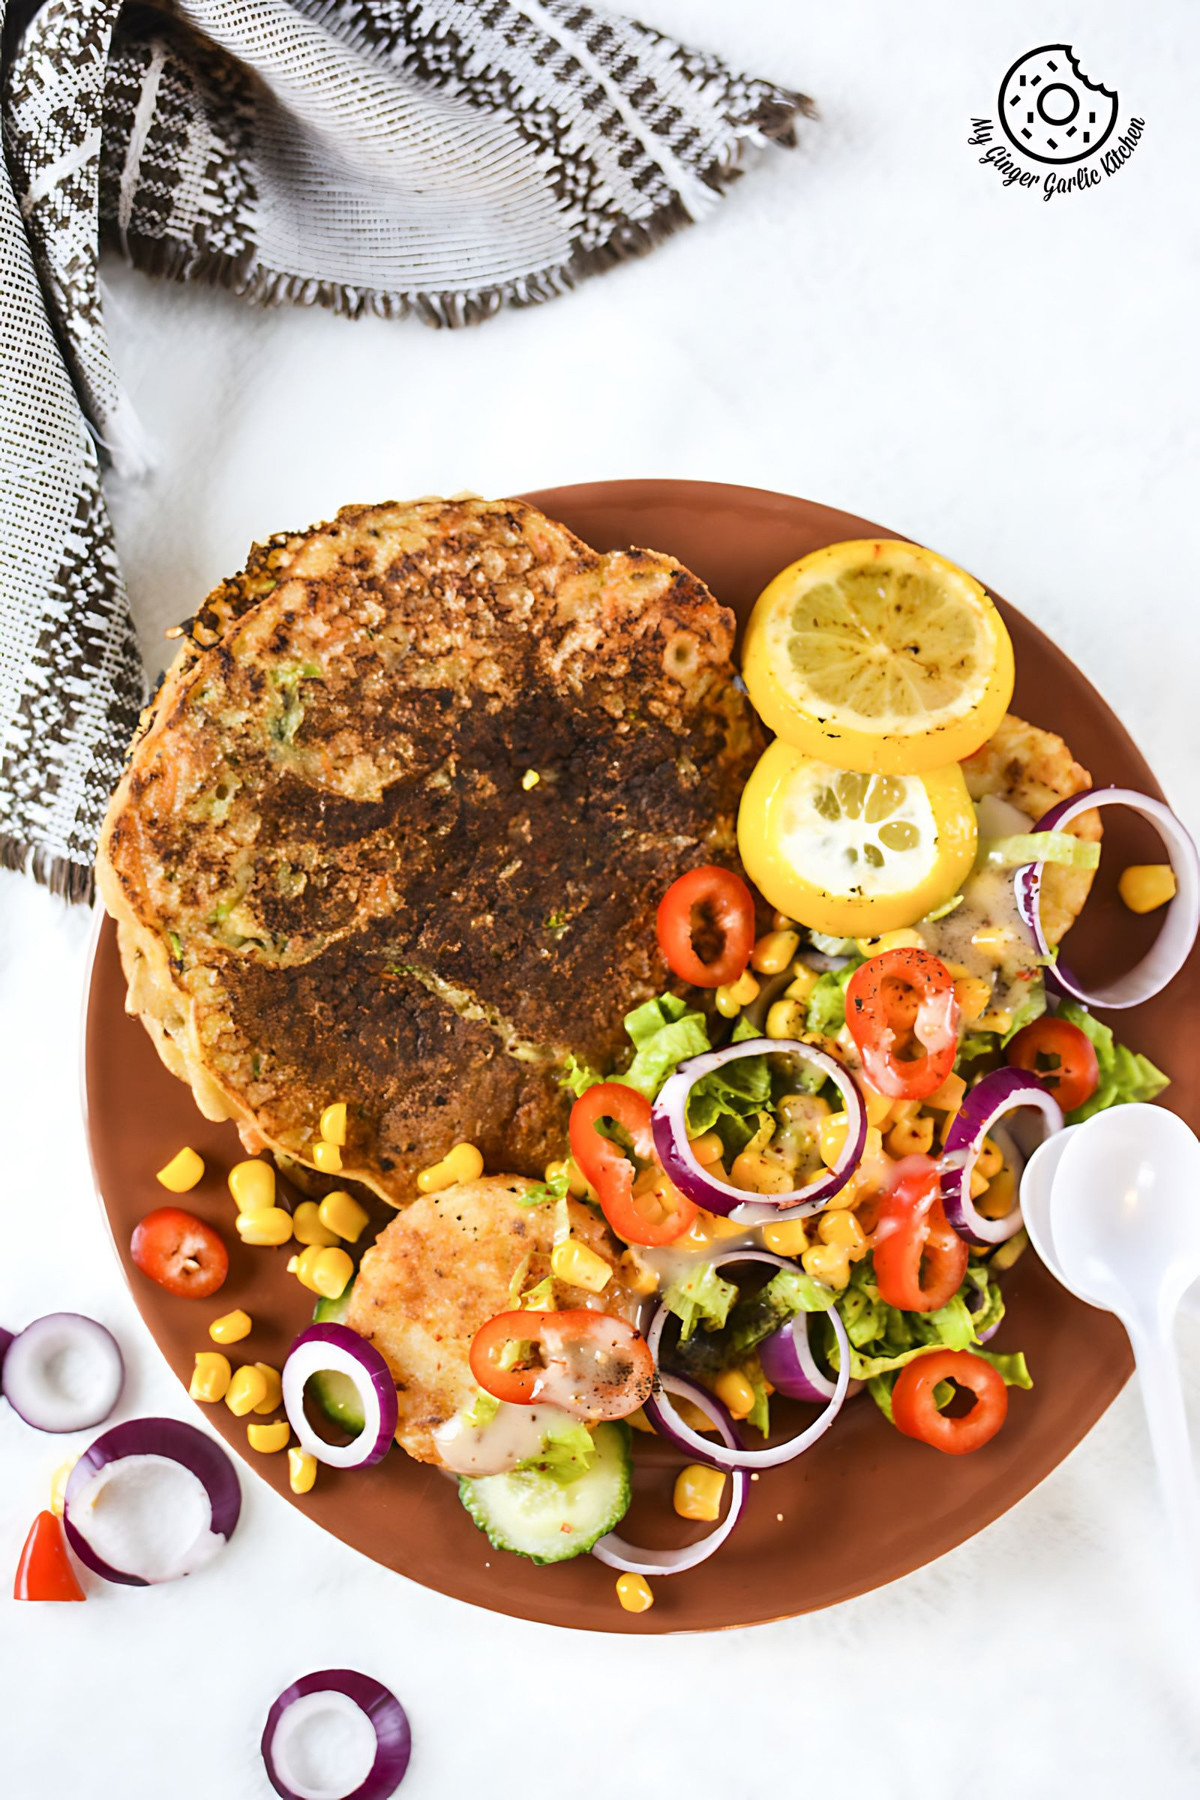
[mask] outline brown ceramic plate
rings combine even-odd
[[[447,1478],[395,1451],[374,1469],[354,1474],[322,1469],[314,1492],[298,1500],[289,1495],[286,1458],[249,1453],[243,1425],[222,1406],[207,1408],[207,1420],[281,1493],[322,1526],[369,1556],[429,1587],[495,1611],[573,1627],[646,1633],[745,1625],[822,1608],[907,1574],[976,1533],[1030,1491],[1085,1435],[1125,1382],[1132,1363],[1121,1327],[1062,1292],[1030,1252],[1007,1280],[1009,1311],[996,1346],[1025,1349],[1037,1387],[1013,1395],[1006,1428],[986,1450],[961,1459],[941,1456],[890,1429],[867,1397],[848,1405],[831,1433],[799,1460],[752,1483],[746,1515],[726,1547],[696,1571],[656,1584],[657,1605],[647,1615],[627,1615],[616,1605],[613,1573],[588,1556],[545,1569],[492,1549],[463,1510]],[[185,1086],[165,1072],[140,1024],[126,1017],[114,928],[104,921],[93,967],[86,1028],[86,1085],[91,1154],[114,1239],[143,1317],[184,1383],[211,1318],[238,1305],[256,1321],[240,1357],[279,1365],[310,1312],[306,1293],[284,1269],[291,1250],[246,1249],[238,1242],[223,1173],[241,1154],[235,1130],[202,1121]],[[527,496],[599,550],[638,544],[671,553],[695,571],[744,620],[766,580],[797,557],[832,541],[889,533],[856,517],[792,497],[751,489],[691,482],[629,481],[567,487]],[[1096,781],[1161,792],[1117,718],[1064,654],[1001,601],[1017,652],[1016,711],[1062,733]],[[230,1248],[230,1276],[218,1297],[205,1303],[172,1298],[133,1268],[127,1249],[135,1221],[165,1197],[153,1174],[185,1142],[201,1151],[208,1174],[184,1203],[219,1226]],[[1158,857],[1157,845],[1117,812],[1106,814],[1105,866],[1083,920],[1072,935],[1072,963],[1081,973],[1132,962],[1154,925],[1132,919],[1115,898],[1114,878],[1126,861]],[[1200,961],[1195,955],[1167,994],[1119,1019],[1121,1032],[1175,1077],[1166,1101],[1200,1127],[1200,1059],[1184,1058],[1178,1021],[1200,1017]],[[686,1529],[668,1512],[675,1453],[639,1437],[637,1498],[625,1530],[662,1543]],[[835,1517],[836,1532],[813,1529]]]

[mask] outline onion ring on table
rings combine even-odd
[[[327,1669],[300,1678],[280,1693],[269,1712],[260,1747],[268,1778],[281,1800],[389,1800],[404,1778],[411,1756],[411,1728],[404,1708],[394,1694],[375,1679],[350,1669]],[[363,1720],[374,1735],[374,1750],[365,1742],[357,1766],[349,1765],[346,1781],[335,1786],[327,1779],[304,1767],[304,1750],[299,1738],[305,1727],[323,1714],[346,1725],[361,1727]]]
[[[15,1412],[32,1427],[52,1434],[88,1429],[102,1423],[116,1407],[125,1380],[122,1354],[112,1334],[98,1322],[78,1313],[62,1312],[42,1316],[16,1335],[3,1333],[8,1342],[0,1344],[3,1392]],[[72,1377],[81,1372],[85,1379],[85,1392]],[[64,1363],[69,1356],[72,1364],[64,1371]]]
[[[991,1072],[968,1091],[949,1128],[939,1161],[941,1197],[947,1220],[960,1237],[974,1245],[990,1249],[1008,1240],[1023,1226],[1019,1198],[1008,1214],[998,1219],[985,1218],[975,1206],[970,1194],[971,1178],[984,1141],[996,1121],[1013,1110],[1030,1107],[1040,1110],[1045,1120],[1045,1137],[1063,1129],[1063,1113],[1058,1103],[1037,1076],[1012,1066]]]

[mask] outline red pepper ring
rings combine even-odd
[[[966,1454],[986,1444],[1003,1426],[1008,1410],[1007,1388],[999,1372],[982,1358],[970,1352],[941,1350],[916,1358],[900,1371],[892,1391],[893,1420],[900,1432],[948,1454]],[[939,1411],[934,1391],[942,1381],[951,1381],[973,1394],[975,1404],[962,1416],[949,1416]]]
[[[469,1353],[471,1372],[478,1385],[504,1403],[529,1406],[540,1403],[557,1406],[588,1422],[624,1418],[642,1406],[652,1392],[655,1374],[654,1359],[643,1336],[625,1321],[607,1313],[584,1308],[555,1311],[514,1310],[493,1317],[476,1332]],[[528,1346],[509,1368],[502,1365],[505,1353],[513,1345]]]
[[[952,1072],[957,1051],[959,1014],[953,979],[942,960],[915,946],[887,950],[863,963],[851,978],[846,991],[846,1023],[857,1047],[868,1083],[882,1096],[919,1101],[934,1094]],[[920,1054],[906,1060],[895,1054],[901,1044],[913,1040],[923,1048]]]
[[[693,986],[712,989],[735,982],[745,972],[755,940],[755,911],[753,898],[745,882],[732,871],[715,865],[707,865],[684,874],[671,885],[658,906],[657,933],[660,950],[673,973]],[[724,940],[718,955],[710,960],[703,960],[696,951],[692,930],[696,911],[705,911]]]
[[[874,1273],[881,1300],[903,1311],[930,1313],[947,1304],[963,1283],[969,1256],[968,1246],[946,1219],[940,1194],[940,1177],[937,1165],[927,1156],[915,1155],[904,1159],[895,1168],[892,1184],[881,1204],[874,1236]]]
[[[569,1125],[570,1148],[575,1162],[596,1193],[609,1226],[625,1242],[649,1247],[672,1243],[688,1230],[699,1210],[661,1173],[652,1192],[665,1211],[661,1219],[653,1219],[639,1205],[635,1190],[635,1168],[618,1144],[595,1130],[600,1121],[608,1118],[626,1130],[636,1156],[645,1163],[657,1164],[650,1102],[634,1089],[619,1082],[604,1082],[586,1090],[573,1105]]]

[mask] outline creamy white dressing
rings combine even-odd
[[[484,1425],[471,1425],[462,1411],[435,1429],[432,1436],[445,1467],[456,1474],[479,1477],[511,1470],[519,1463],[540,1453],[546,1432],[555,1424],[573,1424],[577,1421],[563,1409],[549,1405],[524,1406],[500,1402],[496,1415]]]
[[[1035,966],[1036,950],[1031,932],[1021,915],[1014,892],[1014,870],[977,866],[962,888],[962,903],[938,922],[922,922],[918,929],[927,949],[942,960],[960,964],[971,974],[994,979],[993,1006],[1014,1012],[1029,991],[1028,971]],[[987,796],[976,805],[980,841],[1027,833],[1034,823],[1016,807],[996,796]],[[1004,933],[1003,945],[975,942],[977,933]]]

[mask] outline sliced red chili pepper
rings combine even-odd
[[[878,1093],[893,1098],[920,1100],[932,1095],[952,1072],[957,1051],[959,1014],[953,979],[941,960],[916,946],[888,950],[864,962],[851,978],[846,990],[846,1022],[857,1047],[868,1082]],[[902,1050],[916,1053],[901,1056]]]
[[[906,1311],[931,1312],[947,1304],[962,1284],[968,1263],[969,1248],[948,1222],[941,1202],[939,1173],[931,1158],[913,1155],[897,1165],[894,1183],[881,1202],[874,1240],[874,1273],[880,1296],[887,1304]]]
[[[949,1454],[966,1454],[980,1447],[997,1434],[1006,1419],[1008,1404],[1007,1390],[1001,1374],[984,1359],[969,1352],[943,1350],[917,1358],[900,1371],[891,1396],[894,1423],[902,1433]],[[970,1391],[976,1398],[970,1410],[961,1416],[949,1416],[938,1408],[935,1396],[937,1386],[946,1380]]]
[[[1046,1015],[1018,1031],[1005,1047],[1005,1058],[1008,1063],[1038,1077],[1058,1101],[1065,1113],[1083,1105],[1093,1096],[1099,1084],[1098,1061],[1094,1045],[1082,1030],[1068,1020]]]
[[[172,1294],[200,1298],[209,1297],[221,1287],[228,1273],[228,1252],[219,1234],[204,1221],[182,1208],[168,1206],[155,1209],[139,1222],[131,1237],[132,1260],[142,1272]]]
[[[598,1132],[596,1126],[606,1118],[625,1129],[637,1158],[657,1167],[649,1101],[636,1090],[618,1082],[604,1082],[585,1091],[574,1103],[569,1122],[570,1147],[576,1164],[595,1191],[609,1225],[624,1242],[646,1246],[666,1245],[686,1233],[697,1213],[697,1207],[674,1187],[660,1170],[652,1185],[635,1192],[635,1167],[618,1144]]]
[[[475,1381],[498,1400],[517,1405],[554,1404],[586,1421],[623,1418],[636,1411],[650,1395],[654,1379],[654,1359],[643,1337],[629,1324],[615,1316],[584,1308],[550,1312],[514,1310],[495,1316],[476,1332],[468,1357]]]
[[[64,1528],[60,1519],[52,1511],[42,1511],[37,1515],[24,1545],[16,1572],[13,1593],[17,1601],[83,1602],[86,1598],[69,1559]]]
[[[713,988],[735,982],[745,970],[755,941],[755,912],[753,898],[745,882],[732,871],[715,865],[708,865],[691,871],[674,882],[661,900],[657,914],[657,932],[660,949],[669,967],[680,979],[700,988]],[[697,914],[701,923],[721,934],[721,947],[712,957],[701,957],[695,943]]]

